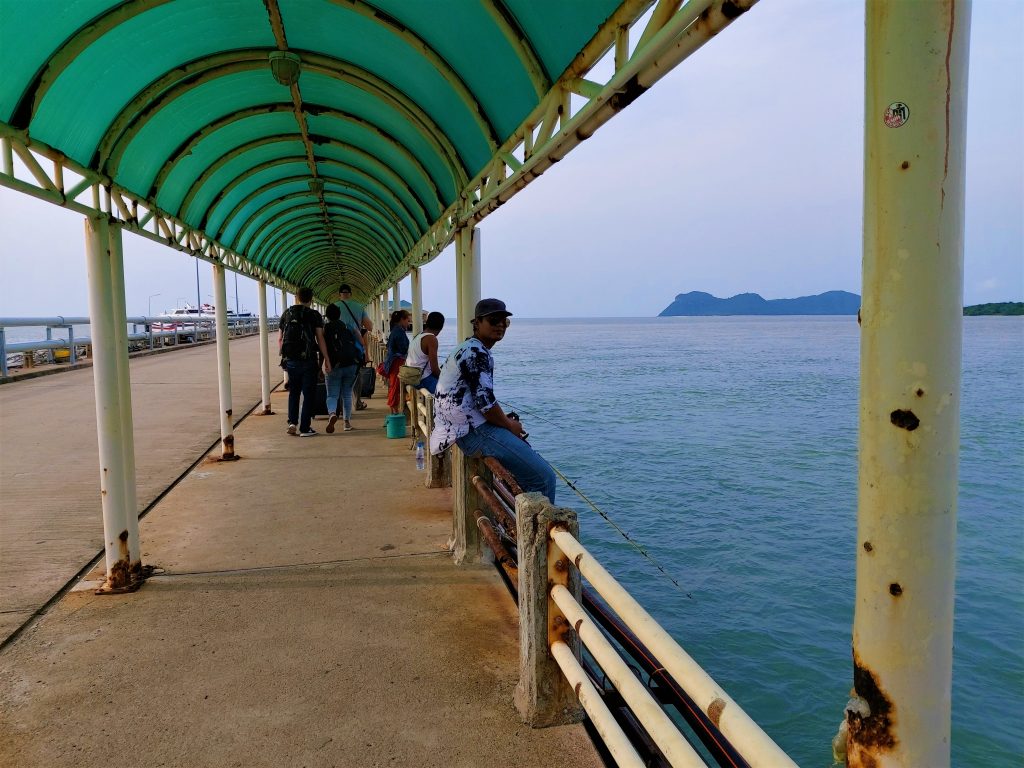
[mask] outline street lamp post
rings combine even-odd
[[[152,317],[151,304],[151,299],[155,297],[162,295],[161,293],[159,293],[148,296],[147,318]]]

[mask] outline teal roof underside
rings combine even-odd
[[[311,284],[320,297],[329,297],[341,281],[351,282],[363,296],[380,289],[394,269],[485,168],[621,4],[622,0],[133,0],[0,0],[0,121],[201,232],[291,285]],[[294,54],[301,60],[301,73],[295,86],[282,85],[272,74],[269,60],[276,51]]]

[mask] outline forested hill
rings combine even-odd
[[[767,300],[755,293],[746,293],[723,299],[704,292],[695,291],[677,295],[672,303],[661,312],[658,316],[716,316],[739,315],[856,315],[860,306],[860,296],[844,291],[830,291],[818,295],[787,299]]]
[[[1001,302],[999,303],[990,303],[968,306],[964,308],[963,315],[968,316],[995,315],[1024,315],[1024,302]]]

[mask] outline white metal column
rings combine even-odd
[[[103,519],[106,577],[101,592],[125,591],[131,585],[124,454],[117,359],[118,350],[114,322],[108,224],[107,218],[85,218],[85,231],[94,383],[95,389],[97,434],[100,469],[100,493]]]
[[[411,295],[413,320],[413,324],[412,328],[414,336],[421,333],[423,329],[423,315],[422,294],[421,275],[419,267],[413,267],[410,274],[411,286]]]
[[[465,227],[457,231],[456,240],[456,271],[458,306],[458,317],[457,322],[458,342],[472,335],[472,321],[476,303],[481,299],[481,281],[480,258],[481,237],[479,229]]]
[[[132,583],[139,583],[142,579],[141,549],[139,532],[133,414],[128,349],[122,231],[122,227],[114,222],[108,222],[108,235],[110,258],[112,313],[117,355],[118,384],[122,437],[121,441],[124,458],[124,468],[126,529],[128,533],[129,570]]]
[[[261,280],[258,283],[260,354],[261,370],[261,387],[263,410],[263,415],[273,415],[271,404],[270,364],[269,339],[269,327],[267,313],[267,298],[265,281]]]
[[[213,267],[216,327],[216,338],[219,384],[220,420],[222,451],[221,460],[233,460],[238,458],[234,451],[233,420],[230,367],[230,342],[227,319],[225,273],[223,265],[214,262]]]
[[[970,8],[964,1],[906,2],[899,0],[869,0],[866,20],[865,183],[856,608],[853,635],[855,700],[847,712],[847,757],[849,766],[949,766],[962,314],[965,136]]]

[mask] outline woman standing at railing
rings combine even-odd
[[[411,313],[405,309],[395,311],[391,317],[391,330],[387,343],[387,354],[383,366],[383,370],[388,380],[388,396],[387,400],[391,414],[399,414],[401,410],[401,400],[402,388],[398,376],[400,367],[405,363],[409,348],[408,330],[411,325]]]

